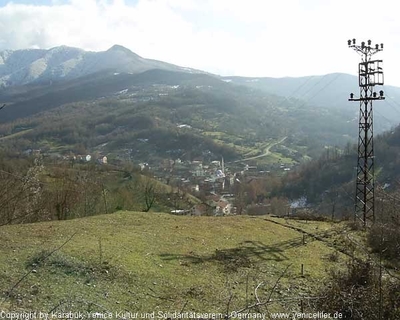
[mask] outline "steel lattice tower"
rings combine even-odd
[[[375,221],[374,204],[374,156],[373,133],[373,113],[372,102],[375,100],[384,100],[384,92],[381,90],[378,95],[374,90],[375,85],[384,85],[382,66],[381,68],[382,60],[371,60],[372,55],[383,50],[383,44],[371,46],[371,40],[366,44],[361,41],[361,45],[357,45],[355,39],[348,41],[348,45],[361,55],[361,63],[359,63],[359,78],[360,98],[354,98],[354,94],[351,92],[349,101],[360,101],[359,120],[358,153],[355,204],[355,219],[361,219],[365,227],[368,220]]]

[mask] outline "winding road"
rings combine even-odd
[[[266,148],[264,153],[260,155],[247,158],[234,161],[234,163],[238,162],[251,160],[267,156],[268,155],[271,153],[270,150],[272,147],[281,143],[288,137],[286,135],[285,137],[274,143],[273,143]]]

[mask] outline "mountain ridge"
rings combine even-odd
[[[161,61],[143,58],[122,45],[115,44],[107,50],[98,52],[90,51],[64,45],[47,49],[4,50],[0,52],[0,100],[4,103],[16,101],[7,97],[12,93],[29,91],[36,86],[41,90],[49,91],[55,83],[75,81],[93,75],[95,79],[99,73],[103,73],[135,75],[151,70],[171,71],[190,74],[205,74],[234,85],[244,86],[270,94],[281,96],[288,100],[298,100],[299,109],[308,104],[342,110],[347,113],[349,121],[356,121],[358,110],[357,105],[348,101],[349,92],[358,92],[358,81],[356,76],[340,73],[299,77],[283,77],[279,78],[263,77],[220,76],[194,69],[175,65]],[[377,105],[375,116],[378,132],[388,130],[400,122],[400,94],[400,88],[384,85],[383,89],[386,93],[387,99]]]
[[[130,50],[120,45],[114,45],[106,51],[95,52],[73,47],[63,46],[54,47],[49,49],[39,49],[5,50],[0,52],[0,87],[6,88],[12,86],[17,86],[35,83],[50,83],[54,81],[66,79],[74,79],[101,71],[106,70],[112,70],[117,73],[119,72],[136,74],[144,72],[149,70],[156,69],[194,73],[201,73],[200,71],[189,68],[182,67],[156,60],[143,58]]]
[[[36,128],[25,136],[24,144],[37,149],[54,142],[55,136],[59,135],[58,146],[64,148],[71,148],[81,144],[91,148],[103,143],[114,141],[115,147],[110,143],[109,151],[123,152],[121,148],[135,148],[125,140],[147,139],[152,135],[152,146],[161,150],[156,155],[164,158],[166,151],[182,149],[177,143],[181,143],[183,138],[191,141],[204,141],[204,152],[217,148],[218,144],[226,144],[225,157],[238,158],[240,154],[248,157],[260,154],[265,150],[264,142],[288,136],[285,146],[279,146],[282,155],[299,162],[309,157],[315,157],[325,145],[344,146],[356,133],[359,105],[349,103],[347,97],[357,84],[356,77],[340,73],[298,78],[270,78],[224,77],[141,57],[121,45],[115,45],[107,50],[97,53],[64,46],[43,50],[4,51],[0,53],[4,63],[0,67],[0,77],[7,72],[7,68],[17,70],[13,75],[26,84],[0,88],[0,103],[6,105],[0,116],[0,135],[9,136],[24,128]],[[389,129],[400,121],[400,116],[384,102],[379,102],[377,110],[375,133]],[[181,135],[176,131],[180,124],[188,125],[192,130]],[[59,131],[46,127],[48,122],[42,120],[51,118],[51,128],[62,118]],[[400,88],[390,87],[390,98],[396,92],[400,98]],[[168,147],[164,140],[167,136],[176,143]],[[60,113],[75,120],[69,122],[69,128]],[[104,122],[100,117],[106,112],[111,118]],[[18,64],[26,66],[18,71],[14,66]],[[95,131],[86,128],[91,126],[100,127]],[[100,118],[93,123],[96,111]],[[84,108],[91,110],[84,115]],[[100,141],[96,134],[104,136]],[[148,159],[147,153],[144,157],[138,160]]]
[[[350,116],[352,113],[356,122],[358,118],[359,104],[347,100],[351,91],[357,96],[359,91],[357,76],[341,73],[330,73],[323,75],[316,75],[300,77],[283,77],[279,78],[267,77],[251,77],[227,76],[220,78],[224,81],[236,85],[241,85],[262,91],[269,94],[273,94],[284,97],[288,100],[298,100],[300,109],[306,104],[321,107],[325,107],[344,111]],[[378,126],[378,132],[382,132],[398,125],[400,120],[400,88],[388,85],[378,86],[374,89],[378,91],[382,89],[385,93],[386,99],[373,105]]]

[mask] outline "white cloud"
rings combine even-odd
[[[334,72],[346,72],[356,74],[359,56],[346,47],[347,38],[369,39],[385,43],[385,51],[378,57],[384,59],[387,82],[400,85],[397,75],[400,70],[397,63],[400,47],[400,23],[396,15],[398,11],[396,1],[382,0],[378,4],[371,0],[344,1],[296,0],[275,1],[269,0],[134,0],[72,0],[67,3],[55,0],[51,6],[36,6],[10,3],[0,9],[0,49],[48,48],[64,44],[90,50],[105,50],[115,44],[123,45],[143,56],[217,73],[241,75],[268,76],[296,76]]]

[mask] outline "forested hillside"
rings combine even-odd
[[[257,90],[224,82],[214,76],[154,70],[137,75],[105,73],[44,87],[27,87],[4,93],[0,97],[7,105],[0,118],[4,124],[0,126],[0,133],[3,137],[2,147],[23,150],[30,148],[62,153],[70,151],[82,153],[103,145],[106,152],[120,154],[122,149],[131,149],[144,153],[134,158],[143,160],[154,155],[165,158],[167,152],[177,152],[176,157],[189,153],[192,158],[209,151],[218,156],[222,155],[231,160],[238,159],[247,154],[261,153],[260,144],[287,136],[285,143],[288,148],[283,155],[297,162],[318,155],[325,145],[343,145],[353,135],[354,129],[353,125],[341,110],[303,105],[303,101],[286,99]]]
[[[324,203],[329,206],[336,202],[351,210],[354,199],[357,158],[357,146],[349,144],[342,150],[334,148],[327,148],[321,157],[304,164],[295,171],[290,173],[283,179],[283,186],[280,191],[288,197],[294,199],[304,196],[308,199],[309,203],[316,205]],[[400,187],[400,125],[393,129],[380,135],[375,138],[374,146],[375,152],[375,170],[376,188],[378,200],[384,198],[382,192],[392,194],[396,194]]]

